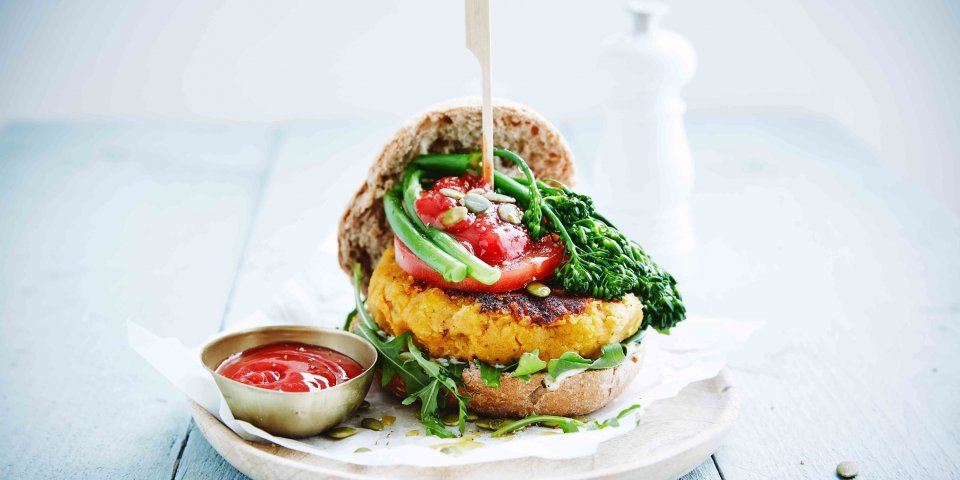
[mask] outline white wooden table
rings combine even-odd
[[[232,478],[242,476],[215,453],[192,425],[181,396],[125,346],[125,321],[132,318],[156,332],[193,344],[261,307],[320,245],[391,126],[347,120],[274,126],[126,122],[8,125],[0,131],[0,478]],[[960,478],[960,218],[879,165],[872,154],[829,125],[798,116],[692,116],[688,125],[699,175],[693,204],[700,273],[680,280],[690,310],[723,316],[767,319],[767,327],[730,362],[741,388],[743,403],[739,423],[718,453],[686,477],[693,479],[830,478],[838,461],[858,460],[863,478]],[[564,126],[586,170],[597,123],[586,120]]]

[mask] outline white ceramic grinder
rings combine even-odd
[[[678,34],[659,28],[659,21],[668,9],[659,3],[629,3],[628,9],[633,19],[633,31],[607,39],[600,64],[607,81],[604,100],[605,120],[590,180],[600,212],[609,212],[610,220],[632,238],[637,239],[656,260],[676,276],[692,273],[696,269],[695,244],[688,200],[693,186],[694,169],[683,121],[685,103],[680,97],[680,90],[693,76],[696,66],[696,54],[688,41]]]

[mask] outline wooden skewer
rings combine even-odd
[[[480,64],[482,77],[482,107],[481,111],[482,119],[482,174],[484,182],[493,186],[493,130],[491,80],[492,76],[491,59],[491,47],[490,43],[491,33],[489,0],[465,0],[466,47],[474,54]]]

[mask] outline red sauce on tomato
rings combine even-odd
[[[340,384],[361,374],[364,370],[360,364],[348,356],[329,348],[294,342],[279,342],[252,348],[233,355],[223,361],[216,371],[220,374],[235,381],[260,388],[288,392],[310,392],[320,390]]]
[[[437,181],[430,190],[424,191],[415,203],[415,209],[424,223],[449,232],[475,255],[489,265],[497,266],[522,257],[532,244],[529,234],[524,227],[503,221],[494,208],[482,213],[469,213],[461,222],[445,227],[439,217],[446,211],[459,205],[458,201],[441,193],[441,189],[452,189],[464,194],[473,189],[479,188],[490,192],[489,185],[485,184],[480,177],[468,174],[460,177],[446,177]]]

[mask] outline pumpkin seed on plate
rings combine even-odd
[[[476,425],[481,428],[487,430],[494,431],[499,429],[510,422],[505,419],[478,418],[475,422]]]
[[[456,200],[463,199],[464,193],[458,190],[451,188],[442,188],[439,192],[443,195],[447,197],[452,198]]]
[[[497,211],[498,215],[502,220],[515,225],[519,225],[522,220],[522,214],[516,206],[512,204],[503,203],[497,206]]]
[[[369,452],[372,451],[368,448],[364,447],[360,447],[355,450],[354,453],[362,453]]]
[[[484,197],[493,202],[504,203],[516,203],[516,199],[507,195],[501,194],[493,191],[489,191],[483,194]]]
[[[440,221],[443,225],[448,227],[457,224],[466,218],[469,207],[458,206],[449,209],[442,213],[439,218]]]
[[[359,431],[355,428],[349,427],[340,427],[335,427],[324,432],[323,435],[328,438],[336,440],[344,439],[354,435]]]
[[[394,424],[396,420],[396,416],[384,416],[380,418],[380,420],[385,426],[390,426]]]
[[[454,411],[444,411],[439,416],[440,420],[444,425],[449,426],[455,426],[459,424],[459,416],[458,412]]]
[[[460,455],[461,451],[457,447],[453,446],[444,446],[446,447],[442,447],[439,451],[442,453],[449,455]]]
[[[493,207],[493,203],[484,197],[480,195],[472,193],[468,193],[460,201],[465,208],[473,213],[478,213],[486,211]]]
[[[363,418],[361,422],[361,427],[371,430],[378,431],[382,431],[384,428],[384,424],[380,420],[373,418]]]
[[[853,461],[844,461],[837,465],[836,473],[842,478],[847,479],[855,478],[859,474],[858,468],[858,464]]]
[[[551,291],[549,287],[544,284],[540,282],[532,282],[525,287],[530,294],[541,298],[549,296]]]
[[[360,404],[358,408],[358,410],[365,410],[369,409],[371,405],[369,401],[363,400]]]
[[[420,435],[420,431],[418,429],[414,429],[406,432],[405,436],[408,437],[415,437]]]

